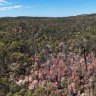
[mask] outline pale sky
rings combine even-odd
[[[59,17],[72,16],[76,15],[87,14],[96,13],[96,0],[0,0],[0,17],[5,16],[3,17],[8,16],[38,16],[38,17],[42,16],[45,17],[43,16],[52,17]]]

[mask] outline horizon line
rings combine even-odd
[[[45,18],[43,17],[48,18],[57,18],[70,17],[82,16],[91,15],[95,15],[96,13],[89,13],[87,14],[79,14],[75,15],[63,16],[32,16],[28,15],[30,16],[24,15],[26,16],[23,15],[19,16],[0,16],[0,18],[8,18],[9,17],[9,18],[13,17],[13,18],[17,17],[35,17],[40,18],[38,17]]]

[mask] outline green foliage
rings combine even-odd
[[[17,52],[15,52],[11,54],[11,58],[14,60],[15,59],[17,61],[21,60],[25,58],[25,55],[23,53]]]
[[[34,92],[33,96],[46,96],[47,92],[46,88],[41,86],[42,87],[38,87]]]
[[[24,95],[25,96],[34,96],[34,94],[32,90],[28,90]]]
[[[48,96],[58,96],[56,94],[52,93]]]

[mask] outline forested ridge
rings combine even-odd
[[[96,14],[92,14],[88,15],[84,15],[67,17],[4,17],[0,18],[0,96],[96,96]]]

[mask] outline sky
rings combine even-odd
[[[74,16],[83,14],[87,14],[96,13],[96,0],[0,0],[0,17],[13,16],[29,16],[44,17],[59,17]]]

